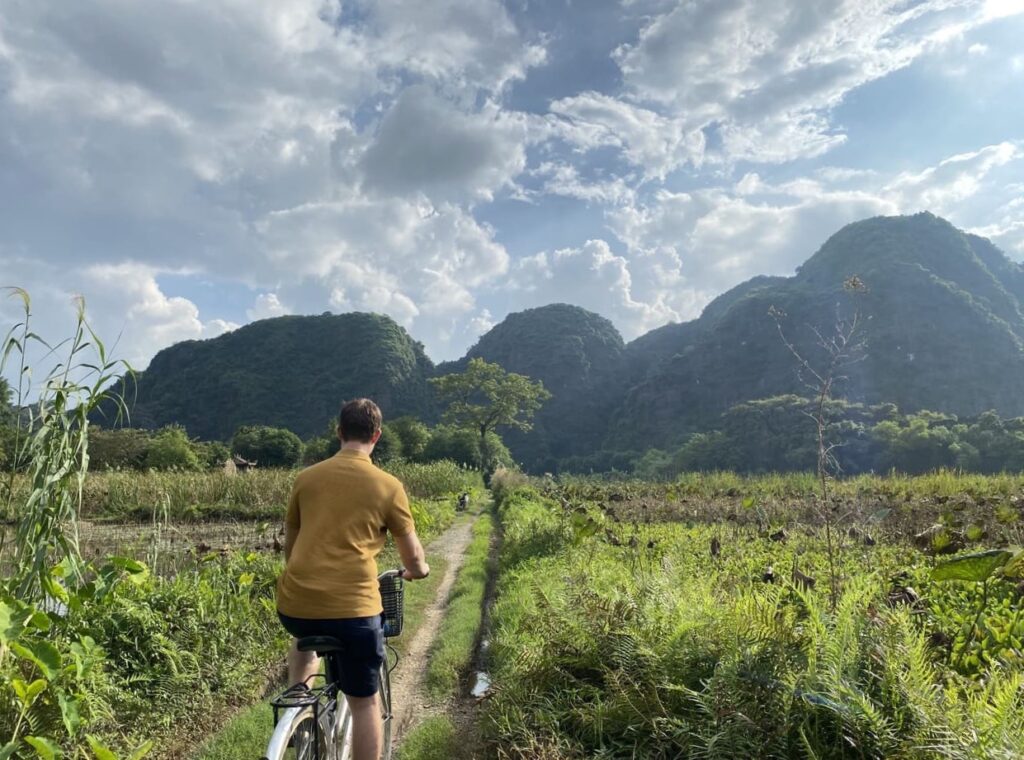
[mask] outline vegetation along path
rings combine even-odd
[[[424,679],[428,655],[432,648],[445,614],[450,593],[464,561],[467,548],[472,538],[473,519],[466,519],[457,523],[428,547],[427,552],[428,563],[436,557],[444,557],[447,561],[445,573],[432,604],[425,610],[421,623],[393,675],[392,687],[396,741],[400,742],[405,733],[412,725],[433,712],[432,703],[424,687]]]
[[[416,598],[415,589],[430,588],[431,581],[419,581],[407,591],[406,630],[401,638],[393,640],[401,654],[401,660],[393,675],[393,687],[398,735],[425,712],[422,706],[428,702],[423,693],[423,677],[427,664],[427,654],[431,648],[444,615],[451,588],[457,576],[471,538],[475,516],[463,515],[454,525],[427,546],[426,552],[433,571],[441,574],[441,579],[428,602],[420,610]],[[270,727],[270,712],[265,699],[258,704],[241,712],[192,756],[200,760],[249,760],[260,755],[269,737]],[[383,568],[388,562],[382,555],[380,562]]]

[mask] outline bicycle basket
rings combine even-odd
[[[395,637],[401,634],[403,626],[403,609],[404,591],[402,578],[392,576],[380,580],[380,592],[383,606],[382,623],[383,632],[385,637]]]

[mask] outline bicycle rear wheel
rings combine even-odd
[[[316,730],[316,718],[312,709],[308,707],[297,707],[286,710],[278,721],[263,760],[328,760],[328,748],[324,732]]]

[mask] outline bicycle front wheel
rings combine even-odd
[[[381,712],[382,726],[382,745],[381,760],[391,760],[392,756],[393,722],[389,667],[386,657],[380,671],[380,685],[378,700]]]
[[[327,742],[323,732],[316,729],[316,720],[313,710],[308,707],[293,707],[284,711],[276,725],[263,760],[327,760],[328,756]]]

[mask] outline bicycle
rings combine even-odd
[[[307,684],[308,690],[296,690],[292,686],[271,700],[275,726],[263,760],[349,760],[351,753],[351,717],[347,702],[338,687],[339,663],[333,654],[341,650],[339,640],[326,636],[300,638],[296,644],[301,651],[314,651],[325,660],[326,672],[312,678],[325,680],[322,686]],[[403,621],[403,569],[385,571],[378,576],[383,608],[382,619],[385,638],[393,638],[401,633]],[[398,663],[398,653],[387,643],[384,661],[381,666],[378,696],[382,715],[383,739],[381,760],[390,760],[392,753],[392,707],[390,675]]]

